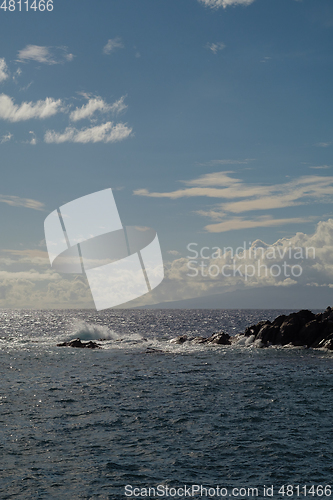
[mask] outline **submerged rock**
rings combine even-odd
[[[224,332],[218,332],[209,337],[194,337],[189,338],[185,335],[180,336],[176,338],[170,340],[171,343],[180,344],[182,344],[187,341],[199,344],[205,343],[206,344],[231,345],[230,336]]]
[[[80,348],[88,348],[90,349],[101,348],[96,342],[92,341],[83,342],[78,338],[70,341],[57,344],[58,347],[64,346]]]
[[[165,351],[158,349],[150,347],[147,347],[145,351],[144,350],[144,354],[166,354]]]

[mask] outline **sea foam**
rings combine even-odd
[[[85,322],[84,320],[79,320],[74,320],[71,335],[70,333],[71,338],[79,338],[82,340],[96,340],[100,339],[115,340],[119,339],[119,335],[115,332],[104,325],[93,324]]]

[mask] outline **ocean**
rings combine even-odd
[[[36,311],[2,310],[0,314],[0,352],[1,374],[0,397],[0,499],[49,500],[152,498],[330,498],[333,479],[333,351],[275,347],[262,349],[240,345],[224,346],[186,343],[182,345],[170,343],[171,338],[184,334],[208,336],[221,330],[232,335],[243,332],[246,327],[263,319],[272,319],[288,311],[266,310],[109,310],[98,312],[87,310]],[[77,349],[55,345],[77,337],[83,340],[104,338],[103,349]]]

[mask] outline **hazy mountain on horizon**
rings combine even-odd
[[[311,287],[313,294],[309,294],[309,286],[300,286],[296,285],[289,287],[282,287],[278,286],[253,288],[244,290],[237,290],[230,292],[176,301],[164,302],[139,308],[143,309],[298,309],[326,309],[326,307],[333,304],[333,289],[329,287]]]

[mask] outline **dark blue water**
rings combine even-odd
[[[238,492],[238,498],[251,498],[246,488],[258,488],[258,498],[264,498],[264,486],[274,486],[274,498],[289,498],[278,491],[282,485],[292,485],[297,498],[297,488],[331,484],[333,477],[333,353],[320,350],[276,348],[261,349],[240,346],[176,345],[169,342],[172,337],[186,333],[208,335],[222,329],[229,333],[240,333],[246,326],[262,319],[272,319],[282,311],[220,311],[204,310],[122,311],[96,312],[87,311],[2,311],[0,337],[1,384],[0,389],[0,499],[105,499],[148,498],[148,488],[152,488],[150,498],[192,498],[178,495],[176,489],[196,485],[206,487],[197,498],[210,498],[204,494],[222,491],[229,497]],[[83,339],[107,338],[101,350],[92,350],[57,347],[55,343],[78,336]],[[320,488],[307,496],[316,498],[323,492]],[[329,498],[329,488],[323,496]]]

